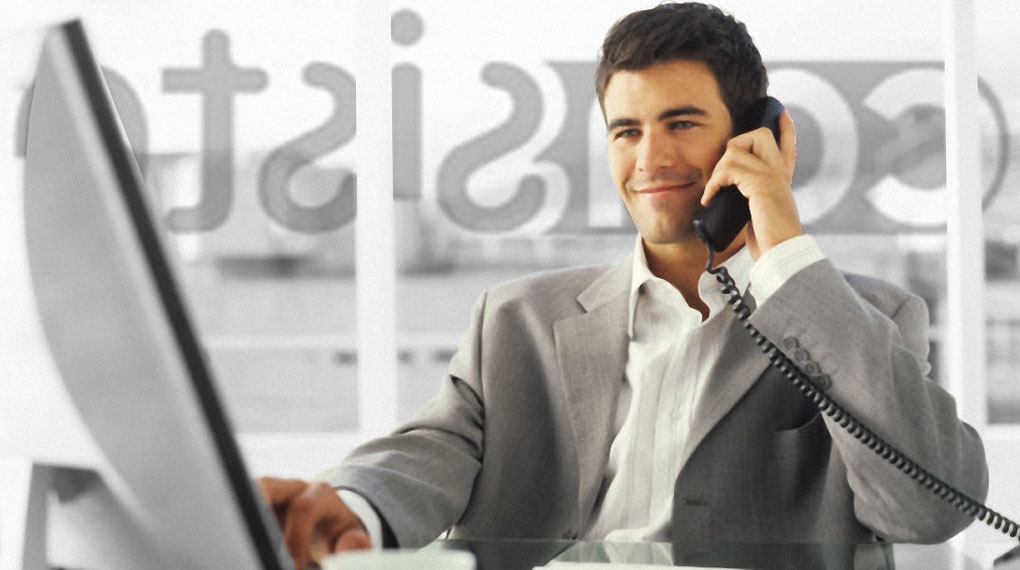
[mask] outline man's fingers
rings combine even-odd
[[[284,540],[299,569],[309,560],[309,551],[312,537],[323,518],[329,514],[329,507],[323,503],[321,494],[312,485],[308,485],[305,490],[291,499],[287,510],[287,514],[283,530]]]
[[[265,477],[255,481],[264,500],[270,507],[278,524],[283,527],[286,520],[287,507],[290,500],[301,492],[309,485],[305,481],[294,479],[284,479]]]
[[[768,167],[762,160],[747,152],[727,152],[716,165],[710,178],[706,184],[704,193],[701,200],[703,206],[707,206],[711,201],[720,188],[731,185],[736,185],[747,196],[749,189],[746,182],[768,174]]]
[[[265,501],[272,507],[281,525],[284,541],[297,568],[301,568],[310,561],[319,562],[327,554],[339,550],[371,548],[371,542],[360,520],[347,506],[332,487],[323,482],[309,483],[301,480],[270,478],[266,477],[256,481]]]
[[[270,505],[275,507],[280,505],[284,505],[294,497],[305,490],[309,484],[304,481],[296,479],[284,479],[268,477],[264,477],[256,480],[259,489],[265,501]]]
[[[776,167],[783,166],[791,172],[796,160],[796,133],[793,121],[789,111],[784,110],[779,117],[780,138],[777,140],[770,129],[763,127],[737,135],[728,142],[727,152],[732,152],[729,147],[734,147],[759,158],[763,161]]]
[[[349,550],[360,550],[369,549],[373,546],[367,533],[361,527],[355,527],[341,534],[338,540],[334,543],[333,552]]]
[[[310,559],[320,558],[329,551],[329,545],[334,545],[341,539],[344,533],[356,528],[361,530],[361,522],[347,507],[332,488],[324,483],[308,484],[305,490],[291,499],[287,509],[286,521],[283,530],[284,540],[295,561],[299,568]]]
[[[790,171],[792,171],[796,161],[796,132],[792,117],[788,110],[784,110],[779,119],[780,135],[779,148],[785,164]]]
[[[316,532],[321,534],[327,545],[331,545],[330,553],[341,550],[362,549],[372,548],[371,540],[361,521],[346,505],[343,501],[338,499],[337,503],[342,507],[337,516],[321,522]]]
[[[730,185],[736,185],[747,198],[754,191],[753,184],[773,175],[769,172],[783,173],[786,178],[791,178],[796,160],[796,134],[791,115],[786,110],[779,116],[780,138],[777,145],[772,132],[764,127],[741,134],[728,141],[726,151],[716,165],[706,185],[701,201],[703,207],[708,205],[720,188]]]

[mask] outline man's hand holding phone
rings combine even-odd
[[[792,181],[796,157],[796,134],[792,119],[788,111],[783,111],[779,118],[780,136],[778,147],[771,131],[764,127],[738,135],[729,140],[726,150],[717,163],[706,186],[701,202],[706,206],[721,188],[734,184],[748,200],[751,217],[747,232],[747,243],[752,257],[756,260],[767,250],[790,238],[803,234],[803,230],[792,194]]]
[[[371,548],[372,543],[362,522],[341,499],[338,493],[326,483],[266,477],[257,479],[258,486],[265,500],[273,511],[282,531],[284,540],[297,569],[303,569],[308,562],[318,563],[327,555],[339,551]]]

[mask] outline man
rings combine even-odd
[[[261,488],[280,516],[288,546],[299,562],[307,556],[309,541],[318,536],[320,550],[367,546],[371,542],[405,546],[423,545],[450,527],[454,536],[757,542],[941,541],[970,522],[865,447],[808,401],[776,371],[741,327],[714,280],[704,270],[708,255],[691,222],[721,187],[734,184],[748,200],[752,220],[733,243],[717,256],[755,307],[750,321],[800,364],[830,396],[919,463],[978,499],[986,496],[987,474],[982,446],[976,432],[957,418],[952,398],[927,378],[927,311],[921,299],[879,280],[840,274],[802,230],[791,189],[795,157],[795,128],[788,114],[781,116],[779,144],[767,129],[735,134],[733,125],[766,90],[768,77],[745,27],[712,6],[669,3],[625,17],[606,35],[595,80],[607,127],[610,170],[639,234],[634,254],[612,268],[573,269],[506,282],[483,293],[439,395],[394,435],[365,444],[324,477],[328,484],[262,479]]]

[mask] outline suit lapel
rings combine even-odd
[[[555,322],[554,327],[556,349],[570,422],[576,444],[579,472],[579,502],[584,508],[595,498],[605,466],[610,434],[617,398],[624,376],[627,351],[627,326],[631,262],[629,257],[607,272],[576,298],[586,312]]]
[[[725,344],[717,360],[708,376],[696,407],[692,428],[680,460],[681,469],[706,436],[730,411],[769,366],[769,362],[757,345],[744,330],[739,320],[730,313],[724,336]]]
[[[624,379],[628,348],[629,289],[631,277],[632,255],[604,274],[576,298],[585,312],[553,323],[556,349],[570,422],[576,444],[579,472],[579,505],[588,507],[600,485],[606,463],[618,395]],[[729,314],[725,334],[725,344],[708,377],[696,408],[693,427],[681,457],[682,467],[707,435],[728,413],[768,367],[768,361],[734,316]]]

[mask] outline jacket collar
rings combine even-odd
[[[625,257],[598,278],[577,296],[577,300],[587,312],[591,312],[612,301],[617,300],[617,296],[628,291],[630,286],[633,261],[633,253]]]
[[[583,528],[593,510],[608,459],[613,417],[615,417],[618,394],[623,382],[628,348],[627,343],[628,290],[630,282],[631,258],[627,257],[591,283],[576,299],[585,312],[556,321],[553,326],[557,359],[560,371],[559,385],[566,401],[570,427],[574,438],[578,469],[577,528]]]
[[[638,234],[631,257],[631,277],[629,288],[628,338],[633,339],[634,333],[634,323],[637,312],[637,306],[642,293],[642,285],[651,280],[666,282],[653,274],[649,268],[642,238]],[[746,295],[748,289],[751,269],[753,262],[749,249],[745,246],[721,264],[728,272],[741,292]],[[713,316],[725,309],[727,297],[721,293],[716,279],[708,273],[702,273],[698,283],[699,295],[709,307]]]
[[[555,322],[554,332],[557,354],[578,456],[579,478],[579,524],[583,525],[592,508],[602,481],[612,437],[612,419],[616,413],[617,397],[624,380],[629,338],[628,333],[629,305],[633,266],[633,254],[627,256],[600,276],[576,298],[586,312]],[[695,411],[694,425],[682,455],[682,466],[705,437],[725,416],[768,366],[753,340],[747,336],[738,320],[730,313],[722,342],[727,343],[708,377]],[[747,299],[753,308],[753,300],[748,294]]]

